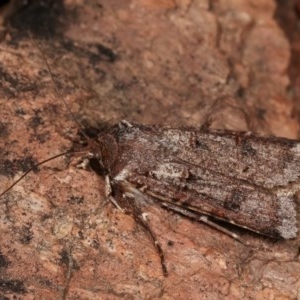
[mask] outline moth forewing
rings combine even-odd
[[[116,184],[126,181],[138,188],[159,204],[170,209],[176,205],[188,217],[190,212],[213,217],[273,238],[281,238],[288,239],[297,237],[298,230],[295,194],[298,188],[297,184],[300,173],[300,161],[298,152],[299,142],[279,138],[259,138],[248,134],[229,132],[215,132],[203,131],[193,128],[174,129],[165,127],[133,125],[118,130],[114,129],[114,135],[118,145],[118,154],[111,170],[112,183]]]

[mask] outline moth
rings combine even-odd
[[[93,157],[98,159],[100,165],[108,175],[111,187],[120,206],[133,206],[129,201],[123,201],[124,197],[139,198],[135,195],[143,195],[140,200],[141,207],[144,201],[151,201],[169,209],[194,218],[203,215],[235,224],[239,226],[270,237],[288,239],[295,238],[298,233],[295,194],[300,188],[300,143],[296,141],[282,138],[258,137],[248,133],[224,131],[212,131],[194,128],[175,128],[156,126],[146,126],[124,122],[110,128],[108,132],[98,136],[98,141],[93,146]]]

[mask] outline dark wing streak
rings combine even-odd
[[[147,190],[143,191],[143,192],[151,197],[158,203],[164,207],[167,207],[171,209],[172,208],[170,207],[175,207],[178,209],[172,209],[173,210],[181,213],[187,216],[192,218],[197,219],[196,215],[198,215],[198,218],[202,215],[208,216],[222,221],[229,222],[229,219],[217,217],[213,214],[210,213],[206,211],[202,211],[201,208],[197,208],[189,205],[182,206],[175,203],[174,203],[166,197],[164,197],[152,191]],[[199,196],[204,196],[208,199],[217,200],[219,199],[206,195],[208,194],[201,193],[203,194],[198,193]],[[183,213],[184,210],[187,213]],[[191,217],[193,213],[194,217]],[[231,221],[230,221],[230,223],[235,223]],[[248,229],[250,229],[247,227],[243,227]]]
[[[166,203],[180,207],[186,211],[201,215],[205,215],[230,223],[235,223],[239,226],[264,235],[276,238],[278,236],[277,231],[273,230],[274,224],[279,221],[276,212],[278,202],[273,197],[277,199],[277,195],[270,195],[265,204],[259,201],[259,195],[254,194],[253,197],[248,197],[240,202],[242,206],[236,210],[225,206],[231,203],[231,198],[225,199],[220,198],[212,192],[208,193],[201,193],[201,191],[197,191],[190,185],[183,187],[175,181],[171,181],[166,178],[165,180],[158,180],[143,174],[131,174],[126,180],[133,186],[137,188],[142,193],[151,197],[157,203],[162,206]],[[259,221],[255,223],[251,222],[254,213]],[[270,210],[266,214],[266,209]],[[142,187],[141,191],[138,187]]]
[[[161,203],[162,207],[163,207],[170,210],[180,214],[184,216],[206,224],[215,229],[226,234],[231,237],[237,240],[241,243],[247,246],[251,245],[246,241],[245,241],[240,237],[238,235],[208,219],[208,215],[204,214],[195,213],[185,209],[180,206],[177,205],[169,202],[164,202],[166,203]],[[252,230],[246,227],[243,227],[243,228]],[[213,217],[213,219],[219,219],[214,217]],[[232,222],[231,222],[229,223],[236,224]]]
[[[238,227],[246,229],[256,233],[265,235],[270,237],[270,234],[265,234],[259,230],[254,229],[242,224],[237,224],[232,220],[220,217],[215,214],[206,211],[202,211],[201,208],[196,208],[192,206],[186,205],[184,207],[173,202],[167,198],[152,191],[145,190],[142,192],[149,196],[155,201],[162,207],[171,210],[171,211],[179,213],[184,216],[195,220],[201,222],[205,223],[214,228],[236,239],[243,244],[249,245],[248,243],[242,239],[237,235],[231,232],[225,228],[208,219],[207,217],[211,218],[215,220],[221,221],[232,224]],[[213,199],[211,200],[217,199],[206,194],[202,194],[204,196],[208,199]],[[201,195],[199,192],[198,194],[200,197]]]

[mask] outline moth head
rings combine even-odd
[[[115,137],[110,134],[101,134],[97,136],[96,141],[91,140],[89,147],[90,152],[92,153],[92,157],[90,160],[90,165],[95,171],[101,175],[105,175],[109,173],[116,159],[118,151],[118,146]]]

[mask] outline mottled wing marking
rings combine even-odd
[[[116,167],[111,169],[113,184],[128,182],[159,203],[171,203],[194,213],[204,214],[219,219],[235,223],[239,226],[273,237],[292,238],[296,236],[297,232],[296,207],[294,201],[294,192],[299,189],[300,159],[300,145],[295,141],[276,138],[260,138],[247,134],[227,132],[208,132],[192,129],[172,129],[150,126],[133,125],[129,128],[121,129],[116,134],[119,148]]]

